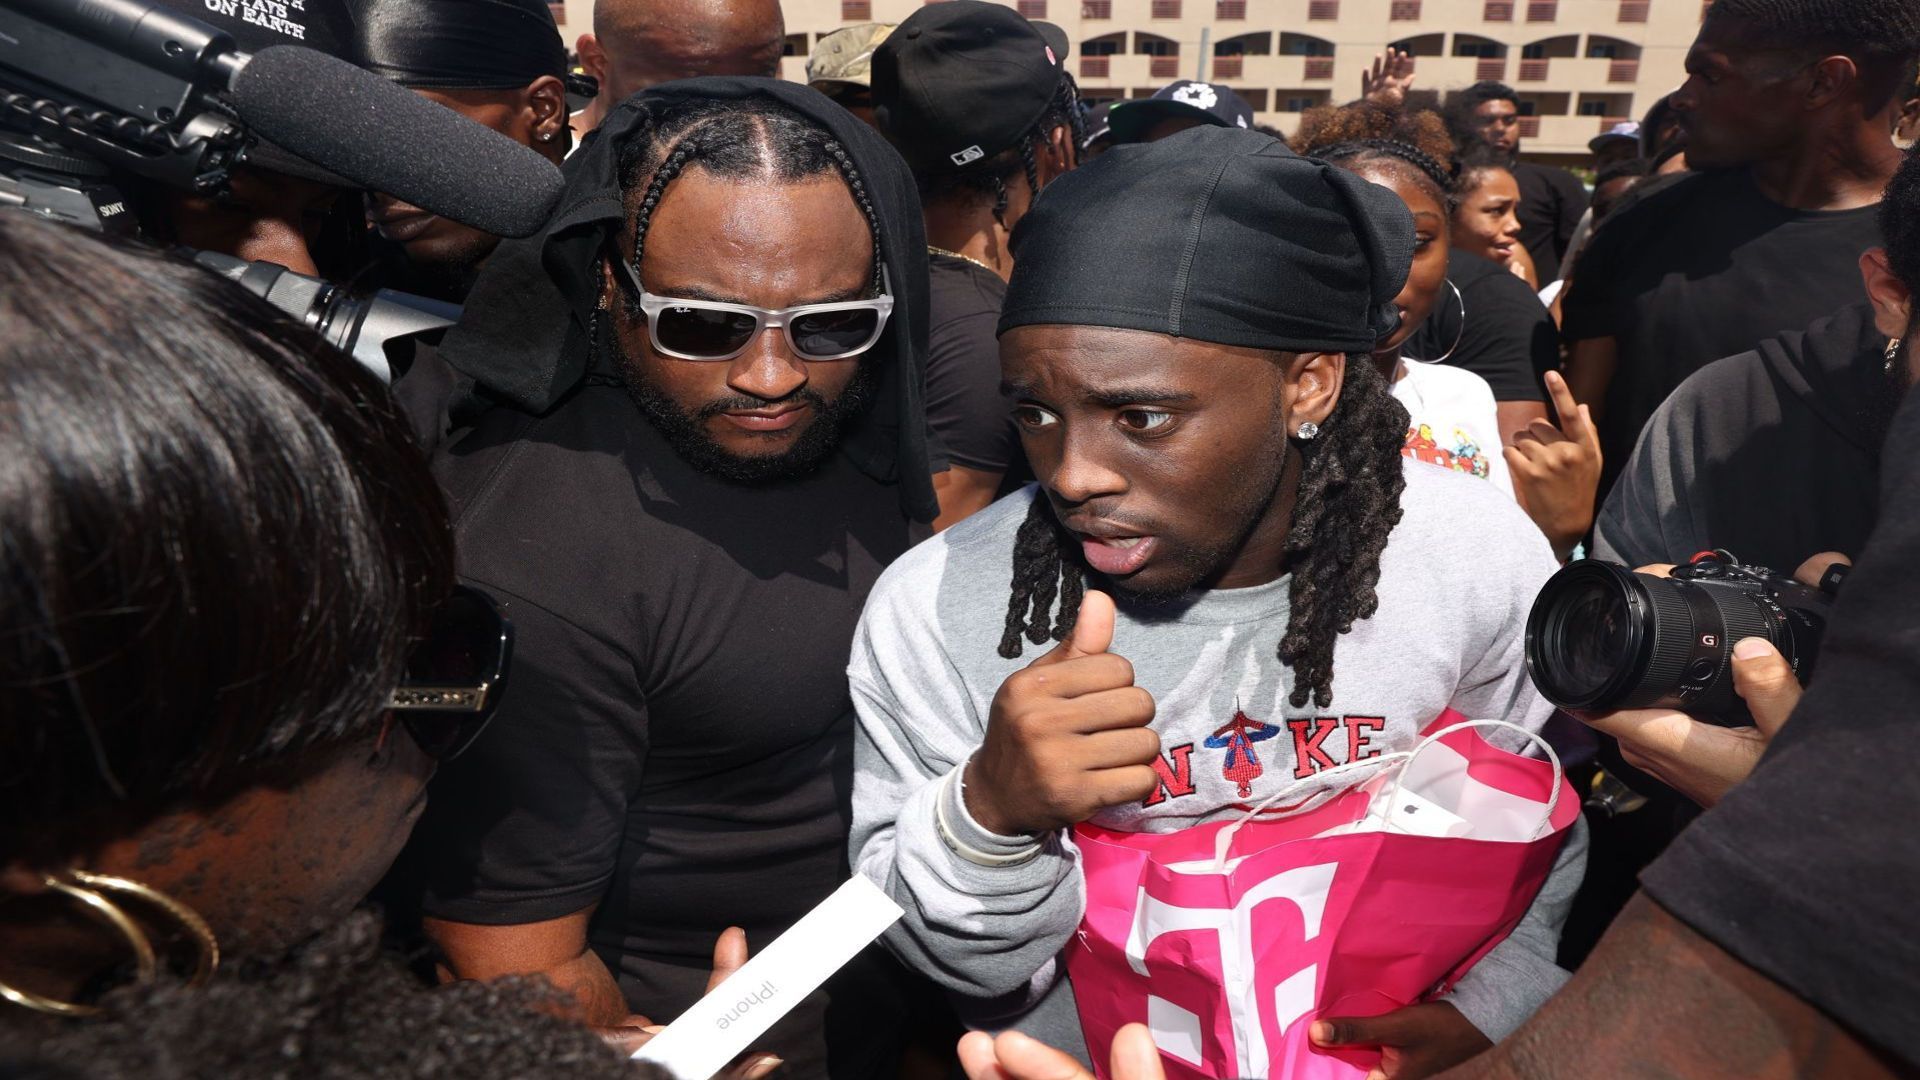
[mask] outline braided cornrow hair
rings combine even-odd
[[[1405,486],[1402,451],[1409,421],[1407,411],[1392,397],[1385,379],[1365,355],[1347,362],[1340,398],[1315,439],[1301,449],[1304,461],[1285,549],[1291,565],[1289,620],[1275,654],[1294,671],[1293,707],[1331,705],[1334,649],[1337,637],[1377,611],[1381,555],[1402,514],[1400,496]],[[1010,660],[1022,655],[1022,636],[1036,645],[1070,636],[1087,581],[1076,547],[1066,541],[1043,493],[1037,495],[1015,537],[1010,600],[999,655]]]
[[[1414,179],[1429,191],[1450,217],[1456,207],[1457,198],[1453,191],[1452,163],[1444,164],[1411,144],[1390,138],[1370,138],[1317,147],[1309,151],[1310,155],[1352,170],[1369,163],[1388,162],[1409,166],[1418,172]]]
[[[1454,187],[1458,171],[1444,120],[1429,110],[1399,110],[1364,101],[1344,106],[1321,106],[1306,112],[1293,142],[1299,153],[1351,169],[1363,163],[1378,162],[1402,169],[1407,176],[1428,189],[1450,216],[1455,206]]]
[[[668,185],[691,165],[725,179],[761,177],[782,182],[794,182],[837,170],[869,224],[873,254],[873,282],[876,290],[881,286],[882,237],[878,216],[864,181],[850,154],[830,133],[770,98],[753,97],[729,100],[678,98],[651,107],[646,138],[634,138],[621,149],[618,165],[622,189],[631,207],[633,224],[632,263],[639,270],[652,218]],[[638,297],[630,294],[625,297],[630,318],[637,309]]]

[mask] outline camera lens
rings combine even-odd
[[[1713,562],[1680,568],[1670,578],[1637,574],[1619,566],[1591,560],[1573,563],[1552,577],[1543,588],[1528,619],[1526,649],[1529,672],[1543,696],[1562,708],[1595,712],[1652,707],[1676,708],[1737,723],[1747,714],[1732,684],[1731,647],[1739,639],[1751,636],[1773,641],[1804,678],[1810,667],[1829,602],[1824,595],[1760,569]]]
[[[1644,662],[1641,654],[1649,631],[1643,587],[1629,571],[1603,563],[1586,561],[1573,564],[1550,579],[1538,598],[1529,619],[1526,648],[1530,673],[1545,696],[1563,708],[1599,708],[1629,691],[1638,682]]]
[[[1627,603],[1620,591],[1595,581],[1579,582],[1564,601],[1560,631],[1556,636],[1557,669],[1569,695],[1586,696],[1602,689],[1612,675],[1630,662]]]

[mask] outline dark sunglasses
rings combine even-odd
[[[489,596],[471,587],[458,586],[436,611],[428,632],[416,644],[407,661],[401,685],[393,691],[388,707],[424,752],[441,762],[455,757],[472,745],[489,721],[504,690],[512,646],[512,626]]]
[[[728,361],[740,356],[761,332],[773,326],[782,329],[794,354],[805,361],[828,361],[850,358],[866,351],[879,340],[894,306],[886,267],[880,267],[881,295],[866,299],[769,309],[749,305],[667,297],[646,292],[632,264],[616,258],[639,298],[648,323],[651,342],[658,352],[678,359],[696,361]]]

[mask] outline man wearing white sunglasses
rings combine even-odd
[[[440,354],[480,388],[436,464],[456,513],[462,576],[489,585],[516,624],[516,683],[483,743],[442,774],[408,857],[427,928],[456,978],[538,974],[579,1000],[578,1016],[603,1028],[670,1022],[703,994],[715,955],[737,958],[737,925],[757,952],[846,880],[853,717],[844,664],[865,597],[883,568],[912,544],[936,510],[920,389],[926,350],[925,244],[909,171],[877,134],[815,91],[766,78],[697,79],[651,90],[620,105],[568,164],[569,192],[543,236],[504,243],[489,261]],[[876,947],[784,1017],[741,1071],[758,1077],[783,1060],[792,1076],[887,1076],[916,1002],[908,975]]]

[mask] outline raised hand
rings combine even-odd
[[[1371,68],[1362,72],[1362,97],[1377,104],[1393,108],[1402,107],[1414,81],[1415,61],[1411,53],[1389,47],[1385,52],[1374,57]]]
[[[1542,419],[1534,419],[1525,431],[1515,433],[1504,454],[1512,476],[1516,499],[1551,542],[1557,556],[1564,561],[1592,526],[1602,457],[1598,435],[1587,405],[1577,404],[1564,378],[1557,372],[1548,372],[1545,380],[1559,420],[1558,428]]]
[[[1156,711],[1151,694],[1134,685],[1133,667],[1126,659],[1110,652],[1116,614],[1112,599],[1102,592],[1087,592],[1071,637],[1006,679],[993,700],[984,743],[966,771],[964,792],[968,811],[980,826],[1000,836],[1039,834],[1083,822],[1104,808],[1146,799],[1159,781],[1151,765],[1161,751],[1158,735],[1148,727]]]

